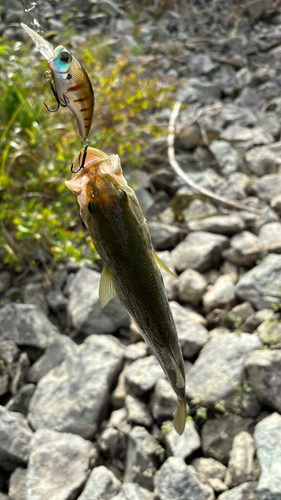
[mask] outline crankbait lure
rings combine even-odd
[[[69,50],[60,45],[54,49],[52,45],[41,36],[22,22],[21,26],[34,42],[36,48],[47,60],[50,71],[45,72],[45,78],[50,84],[53,93],[57,102],[57,108],[51,109],[45,104],[46,108],[53,113],[58,110],[60,106],[69,108],[74,115],[78,126],[79,134],[82,138],[82,144],[84,148],[84,153],[82,163],[78,169],[83,169],[89,142],[88,137],[92,123],[94,111],[94,92],[89,78],[85,70],[81,64]]]

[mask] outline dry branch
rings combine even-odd
[[[229,200],[206,189],[197,185],[182,169],[179,164],[175,158],[174,144],[175,134],[175,129],[176,123],[181,106],[181,102],[177,101],[174,106],[171,115],[169,123],[167,140],[168,148],[168,158],[171,166],[178,176],[190,187],[196,191],[217,202],[224,205],[235,209],[244,210],[255,213],[260,213],[255,209],[247,206],[241,203]],[[192,119],[192,122],[196,121],[203,111],[196,113],[196,118]]]

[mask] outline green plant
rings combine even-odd
[[[173,425],[172,421],[164,421],[161,426],[161,432],[163,436],[164,436],[171,432],[173,428]]]
[[[70,111],[61,109],[56,113],[48,113],[43,105],[44,100],[51,107],[53,100],[48,84],[44,81],[43,74],[47,67],[39,54],[22,42],[8,43],[3,37],[0,41],[0,86],[2,98],[0,113],[0,146],[1,150],[0,171],[0,252],[4,262],[13,265],[18,271],[28,262],[36,262],[35,247],[39,247],[50,254],[54,260],[69,258],[80,259],[83,255],[91,259],[96,258],[96,252],[80,226],[74,197],[65,186],[64,181],[70,179],[70,166],[74,157],[82,147],[74,118]],[[152,137],[163,134],[164,130],[153,121],[154,112],[166,105],[169,99],[169,88],[155,78],[147,78],[140,63],[133,66],[125,56],[113,59],[109,42],[104,40],[94,41],[75,53],[87,68],[94,87],[97,101],[92,133],[90,137],[91,145],[109,153],[119,153],[123,167],[129,165],[138,168],[142,162],[142,150]],[[62,43],[67,46],[69,31],[62,38]]]

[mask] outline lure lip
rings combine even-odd
[[[32,40],[35,45],[36,48],[43,56],[49,62],[54,58],[55,54],[55,52],[53,48],[53,45],[47,41],[41,36],[33,30],[23,23],[19,24],[22,28]]]

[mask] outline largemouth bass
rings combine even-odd
[[[184,363],[175,325],[163,284],[163,280],[158,265],[171,272],[161,261],[153,250],[148,227],[134,191],[128,186],[123,174],[118,155],[108,156],[96,149],[88,148],[85,166],[72,180],[66,182],[67,187],[77,196],[82,219],[86,225],[95,247],[104,264],[100,282],[99,295],[102,308],[117,294],[158,360],[178,398],[178,405],[174,418],[175,430],[181,435],[184,430],[186,418],[185,383]],[[73,165],[75,170],[80,163],[78,154]]]

